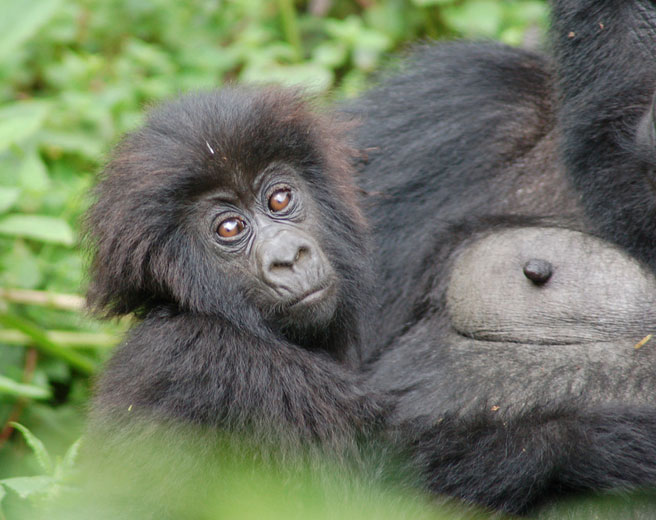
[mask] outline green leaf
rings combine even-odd
[[[3,486],[0,486],[0,504],[4,498],[6,494],[5,490]],[[0,510],[0,519],[2,516],[2,514]]]
[[[44,103],[32,102],[21,102],[11,104],[0,108],[0,152],[6,150],[10,145],[18,143],[31,136],[40,129],[45,118],[49,110],[49,105]]]
[[[26,442],[35,454],[37,460],[43,471],[50,474],[53,469],[52,460],[45,447],[41,441],[27,428],[21,424],[14,422],[10,422],[9,424],[21,432]],[[32,476],[27,478],[33,478]]]
[[[341,42],[329,41],[319,45],[314,49],[312,62],[325,67],[336,68],[344,64],[348,57],[348,51],[345,45]]]
[[[67,450],[61,462],[56,469],[56,478],[60,479],[65,476],[67,472],[71,471],[73,468],[78,455],[79,449],[83,438],[80,438],[72,444]]]
[[[466,36],[487,37],[496,37],[500,29],[503,19],[503,8],[497,0],[470,0],[463,5],[445,7],[441,12],[443,17],[447,24]]]
[[[73,231],[69,224],[64,220],[59,218],[39,215],[31,215],[13,214],[0,219],[0,234],[23,237],[45,242],[67,245],[72,245],[74,242],[74,236]]]
[[[353,51],[353,58],[357,67],[364,70],[372,70],[377,64],[379,56],[391,46],[391,40],[385,35],[375,31],[369,30],[363,30],[360,35]]]
[[[24,240],[15,239],[11,250],[0,257],[0,284],[6,287],[16,287],[29,289],[37,287],[43,279],[40,266],[37,260],[37,257],[26,244]]]
[[[49,389],[33,385],[19,383],[7,377],[0,375],[0,393],[11,395],[18,397],[23,397],[35,399],[49,399],[52,395]]]
[[[13,52],[23,43],[35,35],[38,31],[55,13],[61,0],[0,0],[0,11],[2,15],[0,19],[0,61]]]
[[[23,161],[19,173],[20,184],[27,190],[34,192],[44,192],[50,187],[50,181],[46,167],[43,161],[37,151],[33,150]]]
[[[54,482],[51,477],[43,476],[32,476],[30,477],[17,477],[0,480],[0,484],[16,492],[21,498],[25,499],[32,495],[46,493],[53,484]]]
[[[455,3],[455,0],[412,0],[412,3],[420,7],[426,7],[436,5],[446,5]]]
[[[103,150],[102,140],[95,135],[88,132],[78,131],[71,127],[66,132],[46,129],[38,134],[39,143],[52,153],[57,155],[63,151],[81,155],[92,160],[97,160],[102,156]]]
[[[82,438],[80,438],[72,444],[68,449],[65,454],[62,463],[62,465],[65,470],[71,470],[73,467],[77,458],[82,440]]]
[[[0,213],[4,213],[11,208],[18,198],[20,194],[20,189],[13,187],[8,187],[0,186]]]
[[[309,91],[318,92],[327,90],[332,84],[334,79],[331,71],[318,65],[310,63],[295,65],[281,66],[283,65],[258,63],[247,66],[241,73],[240,79],[249,83],[256,83],[260,82],[271,83],[277,83],[288,86],[302,86]]]

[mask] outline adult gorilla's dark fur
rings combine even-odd
[[[357,366],[371,299],[368,253],[362,217],[356,206],[349,163],[352,152],[339,137],[344,131],[336,121],[313,115],[294,93],[275,89],[252,91],[239,87],[185,97],[152,112],[143,128],[127,136],[116,150],[95,192],[97,199],[88,216],[90,238],[95,248],[89,299],[92,306],[113,316],[136,312],[141,319],[109,363],[99,383],[91,421],[92,432],[132,435],[125,425],[138,419],[182,420],[239,433],[253,433],[261,444],[291,451],[313,443],[341,450],[377,426],[381,413],[380,405],[363,391],[350,367]]]
[[[412,57],[402,73],[386,81],[347,109],[364,119],[358,134],[359,145],[369,153],[359,184],[371,194],[366,209],[373,231],[382,306],[375,327],[380,332],[368,358],[373,387],[400,396],[392,422],[407,433],[412,450],[432,489],[511,512],[526,512],[554,496],[577,490],[622,490],[656,485],[656,348],[647,335],[656,332],[656,176],[655,110],[652,100],[656,85],[656,4],[640,0],[557,0],[553,2],[553,58],[500,45],[459,43],[423,47]]]

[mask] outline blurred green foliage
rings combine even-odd
[[[388,57],[418,39],[465,37],[500,39],[514,45],[538,45],[546,23],[546,6],[542,0],[275,0],[0,0],[0,479],[44,474],[43,462],[26,436],[17,434],[11,420],[27,425],[55,454],[63,454],[82,432],[84,411],[89,395],[89,378],[119,339],[124,323],[100,323],[84,313],[81,296],[85,285],[85,258],[80,246],[80,221],[88,202],[88,191],[106,153],[120,134],[138,125],[145,106],[187,90],[217,87],[227,81],[301,83],[327,100],[354,96],[363,89]],[[9,508],[18,497],[15,487],[0,483],[0,507]]]

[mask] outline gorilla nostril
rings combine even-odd
[[[285,269],[289,269],[293,267],[294,262],[276,260],[271,262],[269,269],[271,271]]]
[[[536,285],[541,285],[547,282],[551,277],[553,273],[553,266],[548,261],[541,259],[531,259],[524,265],[523,270],[524,275]]]
[[[311,251],[309,247],[305,246],[300,246],[297,250],[293,257],[284,258],[277,258],[271,261],[269,265],[269,271],[288,269],[293,269],[295,265],[296,265],[311,257]]]
[[[294,259],[295,264],[296,263],[309,256],[310,256],[310,250],[309,248],[305,246],[301,246],[298,250],[296,255]]]

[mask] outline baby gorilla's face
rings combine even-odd
[[[308,187],[290,166],[275,164],[267,168],[246,185],[222,187],[204,194],[201,201],[205,226],[205,238],[216,253],[227,276],[240,278],[249,297],[265,315],[283,327],[302,328],[326,324],[333,316],[337,305],[337,276],[320,243],[317,212]]]

